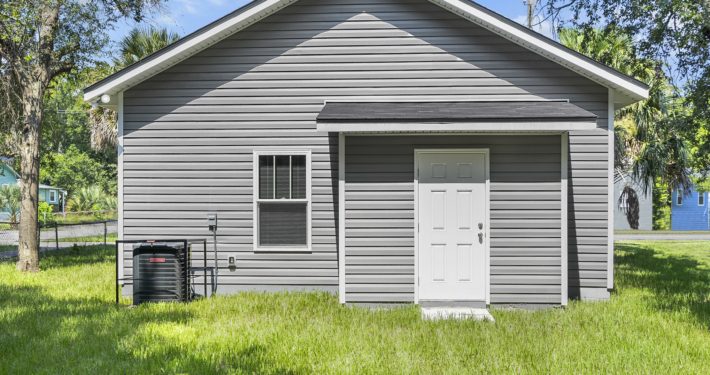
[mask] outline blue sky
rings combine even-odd
[[[161,10],[144,21],[142,25],[151,25],[168,28],[184,36],[238,8],[250,2],[249,0],[168,0]],[[478,3],[521,23],[525,23],[526,7],[523,0],[478,0]],[[115,43],[125,36],[130,29],[137,25],[133,22],[126,22],[118,25],[117,29],[112,34],[112,39]],[[549,35],[549,30],[542,29],[539,31]]]

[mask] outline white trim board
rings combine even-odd
[[[124,219],[124,135],[124,117],[123,92],[119,92],[117,100],[117,144],[117,188],[118,192],[117,201],[117,236],[118,240],[125,240]],[[124,265],[124,253],[123,249],[120,249],[117,261],[119,266],[119,279],[123,279],[125,274]]]
[[[345,134],[339,134],[338,146],[338,241],[338,269],[339,291],[339,302],[342,304],[346,303],[345,260],[346,253],[345,238],[345,165],[345,153],[346,141]]]
[[[512,21],[472,2],[456,0],[428,0],[431,2],[480,26],[506,39],[620,93],[617,98],[623,106],[648,98],[648,87],[644,84],[570,50],[558,43],[533,31],[524,28]],[[144,60],[118,72],[91,86],[85,90],[84,101],[94,102],[104,94],[115,95],[120,91],[124,91],[167,69],[297,1],[298,0],[262,0],[250,4],[201,29]],[[105,105],[110,106],[116,104],[111,102]]]
[[[609,160],[608,165],[608,213],[607,234],[608,238],[607,261],[607,289],[614,289],[614,230],[615,212],[614,173],[615,159],[614,161],[615,141],[614,131],[615,121],[615,109],[614,100],[615,94],[613,90],[608,89],[608,119],[607,123],[608,143],[608,156]]]
[[[418,155],[428,153],[470,153],[483,154],[485,157],[485,213],[484,256],[485,266],[484,284],[485,301],[486,305],[490,305],[491,301],[490,294],[490,216],[490,149],[486,148],[421,148],[419,149],[415,148],[414,153],[414,215],[415,219],[414,250],[414,304],[420,304],[419,293],[419,175],[418,171],[419,165],[419,160]]]
[[[564,133],[561,137],[561,304],[565,307],[568,303],[568,285],[569,281],[568,270],[568,213],[569,208],[568,201],[568,179],[569,171],[568,167],[569,151],[569,133]]]
[[[284,148],[273,147],[266,149],[255,149],[253,152],[253,175],[252,194],[253,198],[252,213],[253,223],[252,227],[253,233],[253,252],[276,252],[299,253],[297,252],[310,253],[312,250],[312,212],[313,208],[312,193],[312,153],[310,148],[292,148],[288,147]],[[260,246],[258,232],[258,206],[260,202],[273,203],[277,203],[302,202],[307,204],[307,222],[306,226],[307,234],[307,243],[306,247],[286,247]],[[306,157],[306,199],[290,199],[286,201],[275,199],[264,200],[259,198],[259,157],[263,155],[286,156],[298,155]]]
[[[578,130],[595,130],[597,126],[595,121],[533,121],[515,122],[511,121],[493,122],[455,122],[447,123],[385,122],[329,122],[319,121],[317,125],[317,131],[322,132],[418,132],[558,132]]]

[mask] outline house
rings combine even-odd
[[[639,224],[637,229],[647,231],[653,230],[653,194],[651,186],[644,193],[642,184],[635,181],[627,182],[637,194],[639,205]],[[627,218],[625,207],[619,206],[619,199],[627,183],[623,180],[615,181],[614,190],[616,206],[614,217],[614,228],[617,230],[632,230],[631,226]]]
[[[564,306],[570,298],[608,299],[614,285],[613,264],[613,111],[648,97],[646,85],[597,63],[472,2],[455,0],[318,1],[262,0],[251,3],[149,57],[85,89],[85,100],[118,110],[119,131],[119,237],[127,239],[164,238],[211,238],[206,215],[218,213],[219,292],[230,293],[247,290],[268,291],[315,290],[337,293],[342,304],[499,305]],[[130,293],[131,257],[122,255],[118,265],[125,293]]]
[[[674,231],[703,231],[710,230],[710,210],[707,202],[710,197],[710,193],[706,192],[699,192],[696,188],[692,188],[689,194],[684,194],[675,189],[672,194],[671,217],[671,229]]]
[[[39,198],[40,202],[46,202],[53,206],[55,212],[64,212],[65,208],[67,191],[60,188],[42,184],[39,184]],[[0,188],[12,185],[17,185],[21,176],[7,164],[1,161],[0,162]],[[0,221],[7,220],[7,216],[0,212]],[[5,211],[1,207],[0,211]]]

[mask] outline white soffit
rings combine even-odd
[[[556,42],[533,31],[528,30],[508,19],[469,1],[453,0],[428,0],[488,30],[549,59],[617,92],[617,103],[623,105],[646,99],[648,95],[648,86],[570,50]],[[126,68],[87,88],[83,100],[92,102],[104,94],[114,95],[130,88],[194,55],[203,50],[297,1],[297,0],[258,0],[201,29],[138,63]]]

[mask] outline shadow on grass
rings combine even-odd
[[[0,373],[231,373],[235,371],[242,373],[296,373],[284,368],[280,368],[270,360],[268,351],[264,347],[256,345],[226,353],[195,353],[198,343],[169,339],[172,329],[178,331],[197,318],[184,304],[145,305],[135,308],[119,307],[95,294],[80,298],[62,295],[37,285],[7,284],[0,279],[0,346],[1,350]],[[48,255],[43,261],[43,270],[61,270],[73,266],[100,263],[113,263],[112,248],[98,246],[76,250],[62,250]],[[67,269],[67,278],[81,277],[81,273],[71,275]]]
[[[710,330],[710,323],[710,271],[703,264],[688,256],[671,255],[658,252],[648,247],[637,244],[621,244],[616,246],[616,257],[617,281],[620,287],[634,287],[644,289],[652,292],[654,296],[652,303],[654,307],[668,311],[688,311],[702,324]]]

